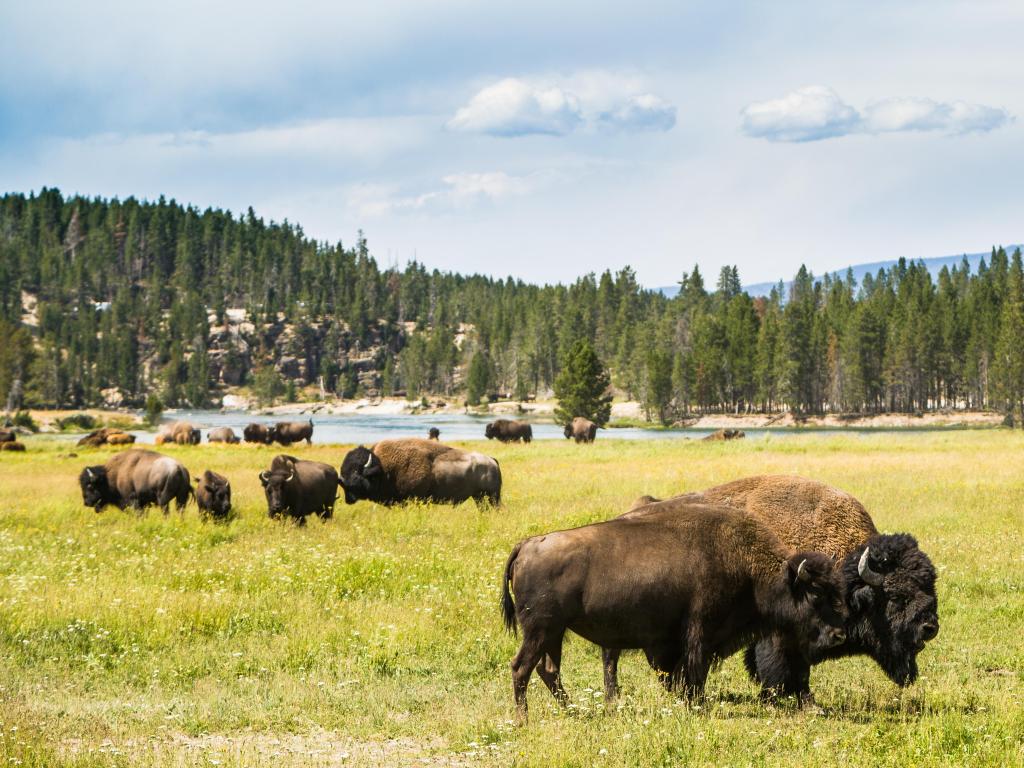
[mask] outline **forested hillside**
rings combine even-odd
[[[381,269],[362,237],[352,244],[316,242],[295,223],[268,223],[254,214],[190,208],[162,198],[155,202],[64,197],[55,189],[33,195],[7,194],[0,201],[0,402],[22,398],[25,405],[42,407],[118,403],[137,406],[153,391],[171,405],[214,405],[228,386],[251,385],[291,395],[309,385],[349,398],[358,394],[457,395],[499,392],[522,396],[548,393],[564,356],[578,338],[590,339],[622,395],[643,401],[652,417],[667,422],[691,412],[791,409],[802,413],[902,411],[1019,406],[1024,388],[1024,287],[1020,255],[997,248],[975,272],[965,263],[932,278],[922,265],[903,262],[858,284],[846,279],[817,280],[802,267],[787,295],[753,299],[741,290],[737,269],[724,267],[714,284],[706,284],[697,266],[681,274],[679,295],[671,299],[640,287],[631,268],[580,277],[573,285],[544,285],[431,271],[415,261],[402,269]]]

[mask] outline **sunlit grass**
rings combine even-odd
[[[907,434],[793,435],[719,444],[694,441],[625,442],[603,437],[591,447],[543,440],[527,445],[471,444],[499,459],[505,481],[502,509],[480,512],[476,507],[337,505],[335,519],[301,528],[268,520],[257,474],[277,451],[246,446],[167,448],[196,475],[208,467],[231,478],[238,516],[230,525],[200,524],[194,505],[183,514],[92,512],[81,507],[76,475],[86,463],[100,463],[114,451],[72,449],[55,439],[28,438],[28,453],[0,455],[0,763],[29,765],[362,765],[443,764],[544,765],[1003,765],[1024,763],[1024,475],[1020,468],[1024,437],[1004,431],[961,431]],[[865,658],[817,666],[811,680],[825,715],[762,705],[736,657],[711,675],[706,705],[698,711],[666,694],[636,654],[622,660],[624,696],[616,712],[604,711],[597,649],[577,639],[568,642],[563,667],[574,707],[563,713],[540,684],[530,686],[531,724],[514,729],[509,662],[517,643],[502,632],[497,604],[501,568],[512,544],[528,534],[614,517],[641,493],[674,494],[761,472],[799,473],[834,484],[860,497],[883,530],[913,532],[939,568],[941,633],[922,655],[920,684],[901,693]],[[339,465],[344,446],[293,446],[291,452]]]

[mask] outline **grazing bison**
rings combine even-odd
[[[409,438],[381,441],[368,448],[360,446],[348,452],[341,465],[341,483],[344,489],[346,502],[350,504],[362,499],[388,505],[411,499],[420,499],[443,503],[460,503],[471,498],[479,503],[485,499],[499,505],[502,480],[498,461],[481,453],[465,451],[428,440]]]
[[[110,504],[121,509],[134,508],[140,510],[149,505],[156,504],[167,514],[170,502],[174,499],[180,512],[193,494],[188,471],[177,460],[149,450],[133,449],[116,454],[105,465],[86,467],[80,475],[79,480],[85,505],[99,511]]]
[[[16,440],[8,441],[0,443],[0,451],[24,452],[26,448],[24,444]]]
[[[239,438],[231,427],[219,427],[210,430],[208,434],[208,442],[213,443],[220,443],[235,444],[239,443]]]
[[[259,423],[250,423],[243,429],[243,437],[246,443],[250,443],[271,444],[273,441],[270,428],[263,424]]]
[[[566,439],[572,438],[577,444],[582,443],[591,443],[595,441],[598,425],[588,419],[581,417],[575,417],[572,422],[566,425],[564,431],[564,435]]]
[[[527,421],[499,419],[486,425],[485,430],[486,439],[496,439],[504,443],[521,441],[529,444],[532,440],[532,427]]]
[[[177,421],[162,425],[155,439],[155,443],[159,445],[167,443],[174,443],[180,445],[199,445],[201,438],[201,431],[190,422],[184,421]]]
[[[286,455],[278,455],[273,460],[270,469],[260,473],[260,479],[265,491],[269,517],[276,518],[285,515],[296,519],[300,525],[304,525],[306,516],[316,513],[323,521],[332,517],[339,483],[337,473],[330,465],[319,462],[302,460]]]
[[[824,655],[829,658],[866,654],[873,658],[892,681],[901,686],[912,684],[918,676],[917,655],[939,631],[935,587],[936,573],[932,562],[909,534],[880,534],[865,508],[853,496],[819,482],[793,476],[755,476],[677,498],[712,502],[742,509],[763,521],[787,546],[821,550],[835,558],[845,578],[845,602],[849,609],[846,625],[847,640]],[[745,659],[749,673],[771,694],[795,695],[803,702],[813,702],[809,684],[810,663],[793,651],[783,637],[764,638],[747,649]],[[654,506],[635,510],[627,515],[643,514]]]
[[[225,519],[231,511],[231,490],[228,478],[207,469],[201,478],[197,479],[196,484],[195,495],[201,518],[205,519],[209,516],[219,519]]]
[[[97,447],[108,444],[115,445],[120,445],[131,444],[135,442],[135,436],[125,432],[121,429],[109,427],[105,427],[93,431],[84,436],[77,442],[77,446],[82,447]]]
[[[623,518],[529,538],[514,547],[505,567],[501,606],[506,627],[514,632],[518,622],[523,632],[522,646],[512,662],[513,689],[519,715],[525,719],[527,682],[534,667],[557,700],[567,701],[559,670],[563,635],[567,629],[605,648],[605,676],[608,699],[616,697],[615,669],[621,650],[642,648],[656,668],[667,669],[665,687],[700,697],[711,666],[754,638],[777,632],[805,658],[814,659],[844,639],[841,579],[828,556],[815,552],[795,553],[780,542],[760,520],[717,505],[672,501],[666,513]]]
[[[12,430],[0,428],[0,443],[15,442],[17,437],[16,433]]]
[[[284,446],[289,446],[293,443],[305,440],[310,446],[314,425],[311,418],[306,422],[278,422],[271,428],[270,435],[270,441],[275,441]]]
[[[431,427],[428,432],[428,437],[430,440],[439,441],[440,433],[439,428],[435,427]]]
[[[701,439],[707,441],[726,441],[745,438],[745,432],[738,429],[719,429]]]

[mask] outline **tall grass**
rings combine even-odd
[[[80,450],[70,459],[66,442],[29,437],[27,453],[0,455],[0,763],[30,765],[478,765],[1024,765],[1024,484],[1020,468],[1024,438],[1003,431],[933,433],[770,437],[733,443],[600,440],[592,446],[540,441],[527,445],[471,444],[499,458],[505,480],[504,505],[498,510],[413,504],[392,508],[339,502],[334,520],[301,528],[268,520],[257,474],[277,451],[247,446],[168,447],[196,476],[208,467],[231,478],[238,517],[228,525],[202,524],[193,506],[183,514],[93,512],[82,507],[76,477],[85,464],[101,463],[113,450]],[[921,681],[901,692],[867,658],[849,659],[815,667],[811,681],[824,714],[762,704],[736,657],[711,674],[706,704],[697,709],[665,693],[638,654],[623,657],[624,696],[613,712],[603,706],[599,653],[579,638],[568,641],[562,668],[574,705],[562,712],[541,684],[530,685],[531,723],[514,728],[509,667],[517,642],[502,632],[497,601],[501,568],[512,544],[526,535],[613,517],[641,493],[671,494],[762,472],[797,473],[832,483],[860,497],[883,530],[913,532],[938,567],[941,632],[921,656]],[[338,465],[346,449],[342,446],[291,447],[290,452]]]

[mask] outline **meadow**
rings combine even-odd
[[[0,454],[0,764],[32,766],[318,766],[322,765],[589,766],[779,765],[850,766],[1023,765],[1024,728],[1024,436],[1004,430],[771,436],[730,443],[616,440],[603,435],[592,447],[551,440],[526,445],[464,444],[498,457],[505,480],[503,507],[339,504],[332,520],[303,527],[269,520],[257,474],[278,450],[245,446],[166,447],[196,475],[210,467],[232,481],[237,518],[227,524],[200,523],[194,504],[182,514],[95,512],[83,508],[76,478],[83,465],[102,463],[114,450],[79,450],[53,438],[29,438],[26,454]],[[755,473],[796,473],[831,483],[861,498],[882,531],[911,531],[937,565],[941,631],[920,656],[920,682],[901,692],[865,657],[816,666],[811,681],[822,711],[799,710],[792,701],[763,705],[736,656],[712,673],[704,704],[695,707],[666,693],[638,654],[624,656],[620,669],[624,695],[613,709],[603,705],[598,649],[575,637],[567,641],[562,671],[574,704],[563,712],[535,676],[530,688],[531,723],[516,727],[508,664],[519,644],[502,630],[498,606],[500,574],[511,546],[527,535],[614,517],[642,492],[663,495],[702,488]],[[313,445],[289,452],[338,465],[348,446]]]

